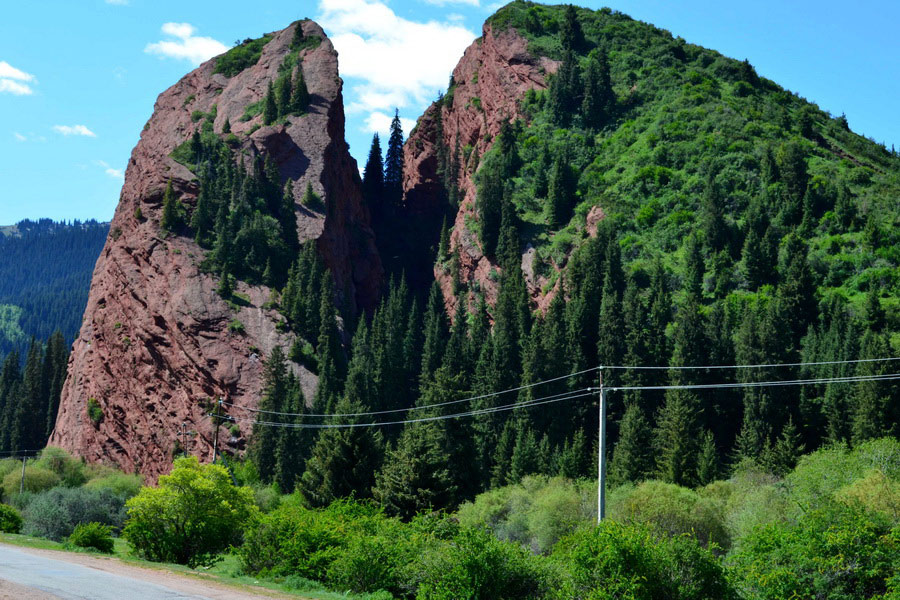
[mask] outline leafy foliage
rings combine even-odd
[[[91,548],[104,553],[112,553],[114,543],[111,535],[111,527],[95,522],[91,522],[77,525],[67,540],[69,544],[83,548]]]
[[[228,472],[219,465],[200,465],[195,457],[176,459],[171,473],[160,477],[158,487],[146,488],[127,502],[128,519],[122,534],[141,556],[148,560],[170,562],[195,566],[215,562],[217,554],[229,546],[240,541],[243,530],[256,514],[252,490],[246,487],[239,488],[232,485]]]
[[[254,39],[246,39],[220,56],[216,58],[216,64],[214,72],[223,74],[227,77],[232,77],[244,70],[256,64],[260,59],[264,46],[274,37],[270,34]]]
[[[21,515],[14,507],[4,504],[0,504],[0,532],[9,533],[20,533],[23,524],[23,520]]]

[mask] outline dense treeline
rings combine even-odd
[[[4,357],[15,349],[24,357],[31,336],[45,341],[57,330],[61,331],[66,341],[71,342],[78,333],[86,304],[92,270],[108,233],[109,224],[93,221],[65,223],[43,219],[36,222],[25,220],[10,228],[7,235],[0,235],[0,310],[0,357]]]
[[[61,332],[56,331],[44,345],[32,340],[22,367],[22,360],[16,350],[5,357],[0,371],[0,453],[11,453],[39,450],[44,447],[55,425],[62,387],[65,380],[69,349]]]

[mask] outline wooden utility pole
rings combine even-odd
[[[215,413],[213,417],[215,421],[215,428],[213,448],[213,464],[215,464],[217,459],[218,440],[219,428],[219,411],[222,404],[222,400],[220,396],[217,403]]]
[[[20,494],[24,493],[24,483],[25,477],[26,461],[26,457],[24,454],[22,457],[22,468],[20,486]]]

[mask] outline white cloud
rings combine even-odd
[[[5,61],[0,61],[0,93],[10,93],[16,95],[30,95],[34,92],[29,83],[36,83],[36,79],[33,75],[20,70],[12,66]]]
[[[28,138],[18,132],[13,132],[13,136],[17,141],[22,142],[27,141]]]
[[[383,2],[376,0],[320,0],[320,15],[315,19],[325,28],[338,52],[341,75],[350,81],[355,96],[348,106],[348,113],[370,113],[365,122],[369,130],[391,118],[385,113],[412,105],[418,107],[431,101],[447,86],[450,74],[467,46],[475,39],[476,34],[457,23],[432,21],[421,23],[399,17]]]
[[[75,125],[71,126],[65,125],[54,125],[53,129],[57,132],[65,136],[70,136],[72,135],[90,137],[97,137],[96,134],[84,125]]]
[[[164,57],[187,60],[193,64],[198,65],[208,59],[224,52],[228,49],[224,44],[210,37],[195,36],[196,28],[188,23],[179,23],[169,22],[162,25],[162,32],[173,39],[148,44],[145,48],[146,53],[155,54]]]
[[[455,4],[461,4],[476,7],[480,6],[480,0],[425,0],[425,3],[437,6],[443,6]]]
[[[33,92],[32,88],[26,84],[21,83],[10,79],[0,79],[0,93],[10,93],[16,95],[31,95]]]
[[[129,4],[129,0],[105,0],[106,3],[110,5],[123,6],[127,5]]]
[[[379,133],[383,140],[387,140],[393,116],[382,112],[372,112],[365,118],[365,126],[361,128],[362,131],[370,133]],[[401,117],[401,125],[405,136],[407,136],[417,122]]]
[[[105,173],[112,178],[117,179],[124,179],[124,172],[120,169],[116,169],[112,168],[109,164],[104,161],[100,160],[95,160],[94,163],[97,166],[103,168]]]

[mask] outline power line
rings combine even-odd
[[[900,357],[889,357],[885,358],[862,359],[833,361],[782,363],[739,365],[713,365],[691,366],[604,366],[599,368],[607,369],[628,370],[689,370],[694,369],[698,370],[731,369],[766,368],[816,366],[876,362],[899,361]]]
[[[234,422],[251,422],[257,425],[285,428],[300,429],[319,429],[342,428],[371,427],[436,421],[448,419],[481,415],[564,401],[594,395],[591,388],[572,391],[522,402],[446,415],[438,415],[430,417],[392,421],[357,423],[290,423],[266,421],[258,421],[252,418],[244,418],[220,415],[217,417]],[[211,412],[207,416],[213,416]]]
[[[233,403],[221,401],[220,404],[251,412],[278,416],[320,418],[373,416],[429,409],[479,400],[532,388],[537,386],[555,382],[603,369],[632,370],[688,370],[692,369],[701,370],[726,369],[771,368],[806,366],[817,366],[841,364],[851,364],[875,362],[898,361],[900,357],[792,363],[782,363],[743,365],[725,365],[679,366],[675,367],[663,366],[623,366],[619,365],[594,367],[573,373],[504,390],[467,398],[432,404],[405,408],[349,413],[318,414],[314,413],[297,413],[273,411],[241,406]],[[633,389],[679,389],[681,388],[657,387],[623,387],[615,388],[620,390]]]
[[[289,423],[270,421],[259,421],[252,418],[243,418],[207,413],[208,416],[213,416],[233,422],[249,422],[263,426],[297,429],[324,429],[370,427],[426,422],[481,415],[547,404],[589,396],[600,390],[600,388],[585,388],[582,389],[516,403],[446,415],[382,422],[350,423]],[[693,389],[723,389],[749,387],[775,387],[799,385],[818,385],[832,383],[852,383],[870,381],[887,381],[900,379],[900,372],[882,375],[805,379],[777,381],[721,383],[717,384],[693,384],[662,386],[622,386],[605,388],[610,391],[637,390]],[[303,416],[302,413],[290,416]],[[342,415],[329,415],[335,417]]]
[[[478,400],[519,391],[585,374],[603,368],[599,366],[573,373],[504,390],[467,398],[434,404],[387,410],[350,413],[317,414],[313,413],[295,413],[272,411],[240,406],[232,403],[222,402],[223,405],[231,406],[251,412],[283,416],[297,416],[326,418],[337,417],[347,417],[370,416],[397,413],[434,408]]]
[[[620,386],[608,387],[607,389],[616,391],[635,390],[663,390],[686,389],[722,389],[756,387],[774,387],[798,385],[816,385],[836,383],[850,383],[870,381],[880,381],[900,379],[900,372],[881,375],[853,376],[829,378],[822,378],[774,381],[750,382],[737,382],[713,384],[684,384],[649,386]]]

